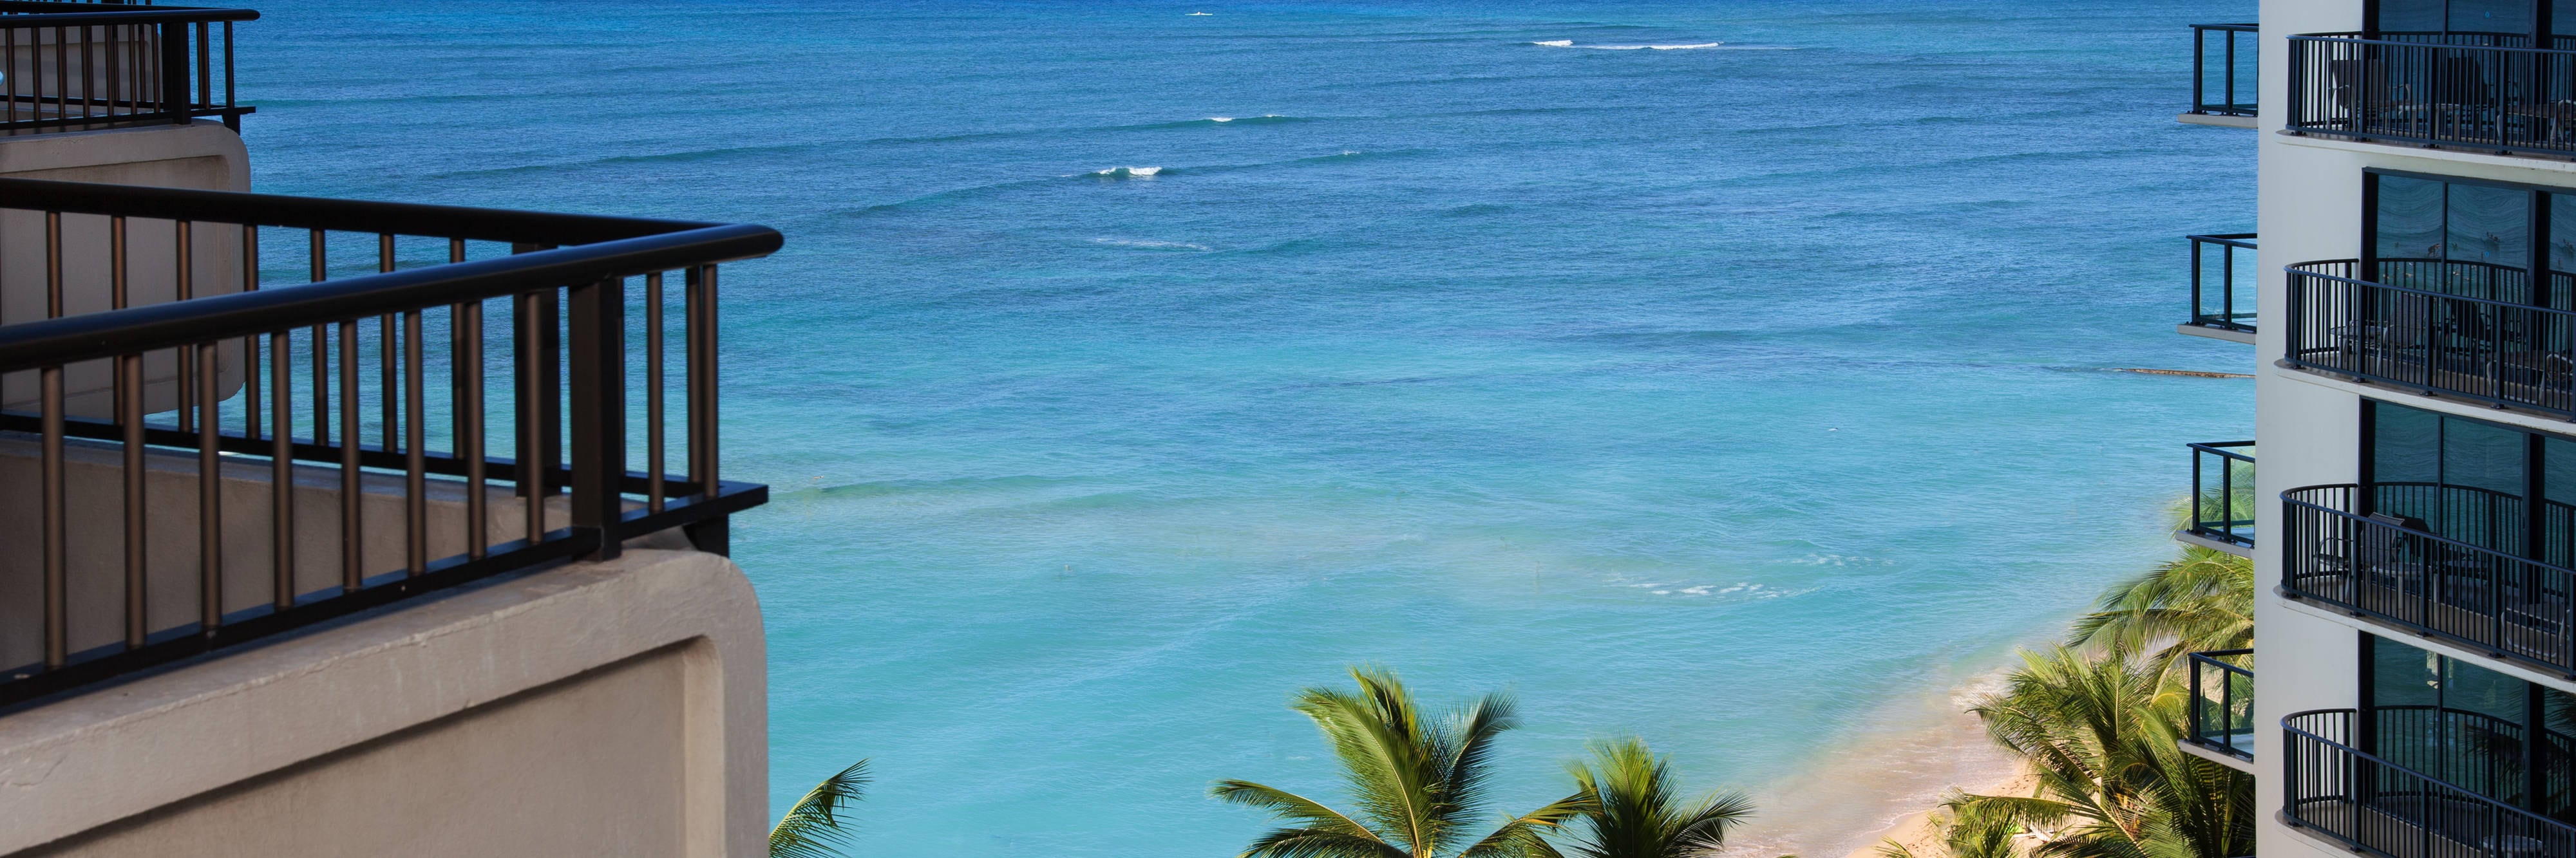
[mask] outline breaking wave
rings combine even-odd
[[[1164,172],[1164,168],[1156,166],[1121,166],[1094,171],[1091,175],[1100,177],[1121,179],[1130,178],[1152,178]]]
[[[1550,47],[1627,51],[1636,50],[1795,50],[1794,46],[1730,45],[1724,42],[1715,42],[1684,44],[1591,44],[1577,45],[1571,40],[1532,41],[1532,45]]]

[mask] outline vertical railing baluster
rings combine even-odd
[[[221,625],[222,607],[220,410],[218,401],[219,383],[218,342],[198,346],[197,399],[202,410],[198,417],[200,630],[209,634]]]
[[[178,219],[174,224],[175,245],[174,250],[174,300],[185,301],[193,298],[193,263],[192,222]],[[185,346],[173,349],[174,365],[179,382],[174,384],[177,409],[174,419],[179,432],[193,432],[193,404],[194,392],[191,385],[184,382],[192,374],[193,350]]]
[[[274,391],[270,440],[272,503],[272,606],[279,611],[291,607],[296,593],[294,585],[294,492],[292,444],[291,331],[281,330],[270,333],[270,372]]]
[[[684,322],[687,340],[687,370],[688,447],[690,478],[698,487],[700,501],[714,501],[721,493],[718,457],[716,390],[717,386],[717,282],[715,265],[702,265],[689,268],[686,279],[687,303]],[[729,553],[729,523],[724,516],[703,519],[686,530],[696,549],[722,555]]]
[[[339,450],[341,495],[342,585],[343,593],[353,593],[362,588],[364,576],[363,532],[362,517],[363,493],[359,438],[360,428],[357,321],[352,319],[339,322],[341,444]]]
[[[457,422],[451,451],[463,458],[466,472],[466,538],[468,558],[484,558],[489,544],[486,473],[483,359],[481,313],[483,302],[478,300],[456,305],[451,312],[452,346],[451,373]],[[464,239],[450,239],[449,263],[461,263],[467,258]]]
[[[47,669],[61,668],[66,662],[68,654],[67,558],[67,516],[64,465],[64,412],[63,367],[54,364],[40,369],[41,493],[43,540],[43,579],[45,623],[44,662]],[[59,305],[59,289],[54,304]]]
[[[573,286],[568,293],[571,461],[570,526],[596,540],[589,560],[604,561],[620,556],[619,525],[622,519],[621,486],[625,472],[624,325],[623,279],[619,278]]]
[[[118,397],[118,421],[122,427],[125,588],[125,644],[128,649],[139,648],[145,638],[146,562],[146,478],[144,457],[143,354],[137,352],[116,357],[122,389]]]
[[[190,121],[187,105],[188,91],[188,37],[186,25],[177,21],[160,25],[160,80],[159,95],[170,124],[185,124]]]
[[[261,406],[260,375],[258,369],[261,365],[260,342],[257,336],[244,337],[244,350],[247,370],[244,381],[244,438],[248,441],[256,441],[262,437],[260,410]],[[257,229],[255,225],[245,224],[240,227],[242,231],[242,293],[258,291],[259,282]]]
[[[409,574],[418,575],[427,572],[429,534],[427,522],[425,426],[423,379],[422,311],[415,309],[404,314],[404,395],[406,436],[403,440],[406,459],[406,558]]]
[[[227,20],[223,24],[224,49],[223,47],[225,109],[224,121],[228,128],[238,132],[240,127],[240,117],[234,109],[237,105],[233,52],[234,22]]]
[[[398,449],[397,354],[396,322],[393,313],[379,316],[379,364],[382,449],[389,454]],[[379,233],[378,238],[378,273],[389,273],[395,270],[395,236]]]
[[[314,324],[311,329],[313,343],[311,383],[313,390],[313,443],[320,447],[330,447],[330,391],[328,357],[328,324]],[[309,234],[310,282],[319,283],[328,278],[328,264],[326,252],[326,232],[321,229],[310,229]],[[354,372],[354,363],[343,366],[343,372]],[[349,436],[349,442],[355,444],[355,436]]]
[[[650,512],[659,513],[665,508],[667,490],[664,484],[666,440],[665,382],[664,307],[663,272],[647,273],[645,279],[647,296],[644,335],[646,341],[647,443],[647,507]]]
[[[49,669],[62,667],[68,657],[67,518],[64,466],[64,416],[63,367],[56,365],[40,369],[40,472],[43,539],[45,634],[45,666]],[[45,212],[46,290],[46,319],[61,318],[64,314],[63,257],[61,212]]]
[[[205,21],[197,21],[195,25],[195,44],[197,64],[198,90],[197,106],[210,106],[212,101],[211,54],[210,23]]]
[[[532,546],[544,540],[544,501],[546,497],[546,467],[539,459],[542,448],[538,435],[539,393],[535,364],[541,357],[542,340],[538,330],[537,296],[533,293],[522,293],[516,297],[513,315],[515,334],[516,441],[517,451],[516,474],[517,493],[522,497],[524,526],[528,544]]]

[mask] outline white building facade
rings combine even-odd
[[[2261,856],[2576,856],[2576,422],[2576,145],[2576,1],[2534,0],[2263,0],[2259,25],[2259,265],[2249,267],[2257,323],[2228,337],[2251,341],[2261,467],[2239,513],[2203,513],[2185,541],[2227,543],[2256,562],[2257,694],[2241,728],[2206,728],[2196,749],[2256,773]]]

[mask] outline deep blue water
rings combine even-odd
[[[1526,715],[1501,759],[1503,804],[1528,806],[1564,790],[1558,763],[1589,737],[1635,732],[1674,755],[1694,784],[1769,788],[1908,718],[1888,701],[1931,699],[2053,631],[2104,583],[2166,555],[2165,510],[2189,479],[2181,442],[2249,436],[2251,382],[2127,374],[2116,366],[2248,371],[2251,349],[2172,334],[2186,310],[2183,233],[2250,229],[2254,134],[2174,123],[2188,96],[2188,22],[2249,18],[2251,3],[1957,0],[1532,3],[796,2],[628,0],[382,4],[272,0],[243,32],[240,68],[258,190],[760,222],[787,233],[785,252],[727,269],[724,383],[727,475],[772,484],[773,503],[737,521],[737,557],[760,589],[769,631],[774,806],[859,756],[880,776],[862,812],[862,855],[1232,855],[1263,821],[1204,797],[1210,779],[1235,776],[1331,795],[1329,760],[1286,696],[1363,661],[1396,666],[1432,700],[1512,688]],[[1768,842],[1825,855],[1869,833],[1842,819],[1773,819]],[[1852,783],[1856,801],[1927,785]]]

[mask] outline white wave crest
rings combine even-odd
[[[1210,16],[1214,13],[1200,12],[1194,12],[1190,13],[1187,13],[1187,16]]]
[[[1163,169],[1157,166],[1144,166],[1138,167],[1122,166],[1095,171],[1092,175],[1110,178],[1150,178],[1159,174]]]
[[[1104,245],[1145,249],[1211,251],[1211,246],[1196,243],[1155,240],[1108,238],[1093,238],[1092,242]]]
[[[1532,41],[1530,44],[1539,46],[1623,51],[1636,50],[1690,50],[1713,49],[1740,50],[1786,50],[1792,48],[1771,46],[1729,46],[1724,42],[1715,42],[1684,44],[1636,44],[1602,45],[1597,44],[1577,45],[1571,40]]]

